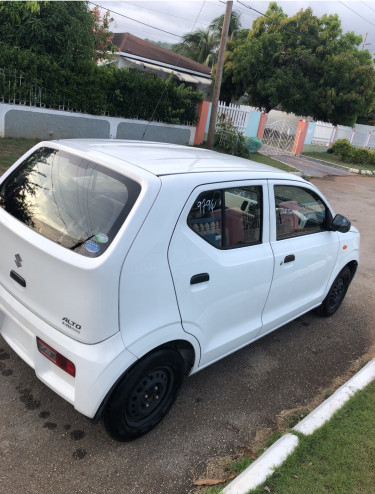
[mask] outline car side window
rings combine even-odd
[[[274,187],[276,214],[276,236],[277,240],[303,235],[320,232],[326,230],[326,223],[329,212],[326,206],[319,197],[319,196],[312,191],[301,187],[286,185],[276,185]]]
[[[195,201],[192,208],[189,213],[187,221],[188,225],[195,233],[214,246],[221,249],[240,247],[260,243],[261,239],[262,211],[262,186],[250,186],[248,187],[242,187],[212,190],[201,193]]]

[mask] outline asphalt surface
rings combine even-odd
[[[32,494],[51,492],[62,494],[68,492],[98,494],[110,493],[133,494],[185,494],[193,490],[192,481],[202,474],[209,458],[234,454],[250,444],[258,428],[275,426],[276,416],[286,409],[308,404],[320,390],[329,386],[333,380],[347,371],[353,361],[369,352],[375,341],[375,286],[374,282],[375,206],[375,177],[331,177],[313,180],[330,201],[336,211],[349,217],[362,234],[361,265],[342,306],[335,316],[325,319],[309,313],[253,344],[186,380],[178,400],[165,420],[148,435],[132,443],[116,443],[107,436],[101,424],[94,426],[37,379],[33,371],[0,339],[0,492],[25,492]]]

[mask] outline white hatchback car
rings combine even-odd
[[[0,179],[0,227],[1,249],[0,282],[0,333],[17,354],[34,369],[39,379],[96,423],[102,416],[107,430],[116,440],[131,440],[149,431],[164,417],[176,399],[184,374],[194,373],[314,308],[324,315],[331,315],[337,310],[357,269],[360,238],[358,232],[344,216],[335,216],[327,201],[312,184],[296,176],[250,161],[201,149],[156,143],[103,140],[68,140],[41,142],[14,164]]]

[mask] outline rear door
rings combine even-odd
[[[270,185],[270,225],[271,245],[275,258],[275,268],[272,286],[263,314],[263,334],[283,324],[314,307],[322,300],[323,295],[337,258],[339,247],[339,241],[337,232],[329,231],[326,226],[327,220],[331,212],[316,190],[308,185],[285,181],[280,182],[272,181]]]
[[[247,182],[204,185],[194,190],[181,214],[171,241],[168,256],[184,330],[197,338],[202,348],[200,367],[205,366],[244,345],[256,337],[262,326],[261,316],[271,285],[274,263],[272,250],[269,243],[268,223],[269,211],[266,181]]]

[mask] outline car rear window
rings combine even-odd
[[[0,187],[0,204],[3,209],[33,230],[64,247],[87,257],[98,257],[107,249],[131,210],[141,190],[140,184],[103,166],[64,151],[44,147],[38,149],[21,163],[4,181]]]

